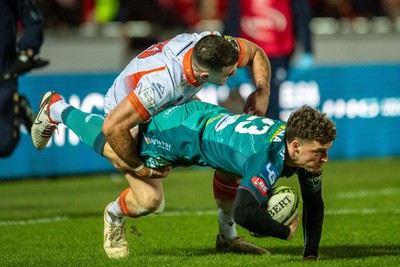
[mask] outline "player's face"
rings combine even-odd
[[[227,81],[228,78],[236,74],[237,63],[235,65],[224,67],[221,69],[222,70],[217,72],[213,71],[209,71],[208,76],[206,80],[207,83],[209,83],[217,85],[224,85]]]
[[[312,141],[314,142],[306,143],[302,142],[298,147],[297,163],[297,165],[302,167],[308,171],[313,173],[317,173],[321,171],[323,164],[328,161],[328,151],[332,145],[332,143],[330,143],[323,145],[316,141]]]

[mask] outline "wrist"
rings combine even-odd
[[[142,163],[135,168],[132,169],[134,170],[132,171],[137,172],[141,170],[145,167],[143,163]]]

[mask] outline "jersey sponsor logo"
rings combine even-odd
[[[319,186],[321,182],[322,178],[319,174],[319,176],[313,176],[312,179],[312,183],[314,188],[320,187]]]
[[[285,125],[281,125],[275,132],[271,137],[269,140],[269,142],[282,142],[283,139],[284,141],[285,132],[286,128]]]
[[[252,181],[252,184],[257,188],[259,193],[264,197],[268,196],[267,195],[268,188],[263,179],[259,177],[255,176],[254,176],[251,181]]]
[[[146,137],[144,137],[144,141],[148,144],[150,143],[150,139]]]
[[[170,107],[163,113],[163,117],[167,118],[168,117],[174,112],[174,110],[178,108],[180,106],[172,106],[174,107]]]
[[[172,150],[171,149],[172,145],[162,140],[156,139],[158,138],[148,137],[144,136],[144,140],[148,145],[152,145],[157,146],[155,147],[168,151]]]
[[[220,114],[207,120],[206,125],[206,126],[213,122],[214,122],[224,116],[221,114]]]
[[[154,109],[156,106],[154,98],[154,93],[152,88],[150,87],[146,88],[142,88],[140,83],[139,85],[140,87],[138,95],[143,105],[149,109]]]
[[[165,87],[160,84],[161,83],[156,83],[152,82],[151,85],[154,91],[158,94],[159,98],[163,98],[165,90]]]
[[[219,121],[215,127],[215,129],[217,132],[224,129],[227,126],[234,123],[237,120],[237,116],[235,115],[231,115],[233,116],[224,115]],[[209,121],[208,121],[207,124],[211,122]]]
[[[275,184],[277,180],[277,177],[279,177],[279,174],[275,167],[269,162],[262,171],[260,175],[269,183],[269,186],[271,186]]]

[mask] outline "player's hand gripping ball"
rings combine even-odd
[[[298,212],[299,204],[299,200],[298,196],[296,192],[293,188],[286,186],[279,186],[271,190],[271,196],[267,203],[267,211],[272,218],[277,221],[286,225],[287,225],[294,219]]]

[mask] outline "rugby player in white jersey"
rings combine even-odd
[[[234,75],[237,67],[248,67],[252,74],[256,89],[247,99],[243,111],[250,114],[264,116],[267,109],[269,99],[270,67],[267,56],[257,45],[244,39],[224,36],[217,32],[205,32],[198,34],[181,34],[150,47],[134,58],[115,80],[105,97],[105,109],[106,119],[83,112],[67,104],[57,93],[50,91],[43,96],[38,114],[32,129],[32,141],[37,149],[44,149],[58,124],[63,123],[77,134],[81,140],[96,152],[110,160],[116,168],[123,172],[130,186],[113,202],[106,207],[105,213],[104,248],[108,256],[112,258],[127,257],[129,251],[125,236],[125,216],[136,218],[151,213],[162,213],[164,206],[164,201],[162,185],[160,178],[166,177],[170,169],[151,169],[145,166],[139,157],[131,131],[137,125],[149,119],[159,110],[172,105],[178,105],[196,98],[196,94],[207,83],[223,85],[230,76]],[[214,175],[214,195],[218,209],[219,234],[217,235],[216,248],[218,252],[227,252],[253,254],[267,254],[267,250],[255,246],[239,236],[236,231],[236,226],[232,218],[232,208],[237,184],[232,184],[230,176],[217,170]]]

